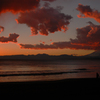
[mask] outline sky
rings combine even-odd
[[[99,40],[100,34],[100,8],[99,3],[100,5],[100,0],[1,0],[0,7],[0,55],[19,55],[21,54],[26,55],[30,55],[43,54],[43,53],[51,55],[62,55],[60,54],[76,55],[80,56],[89,54],[97,50],[100,50],[100,38]]]

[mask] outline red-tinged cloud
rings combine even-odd
[[[0,33],[4,31],[4,27],[2,26],[0,26]]]
[[[91,50],[92,49],[91,46],[81,45],[75,44],[70,41],[67,41],[63,42],[55,42],[51,44],[54,45],[58,48],[56,49],[71,49],[78,50],[78,49]]]
[[[52,41],[52,39],[49,40]]]
[[[46,1],[53,2],[57,0],[41,0],[44,1]]]
[[[81,49],[90,50],[94,49],[90,46],[77,45],[73,44],[70,42],[64,41],[66,42],[53,42],[53,43],[49,45],[40,43],[40,44],[33,45],[31,44],[19,44],[20,48],[23,49],[27,49],[40,50],[54,49],[72,49],[76,50]]]
[[[40,0],[0,0],[0,13],[10,12],[15,13],[27,11],[31,10],[35,8],[39,5]]]
[[[62,8],[62,7],[53,8],[48,6],[46,6],[44,7],[35,9],[34,11],[27,12],[21,13],[18,19],[16,19],[17,23],[24,24],[25,24],[32,29],[31,30],[32,35],[36,35],[40,33],[41,35],[45,35],[46,37],[49,33],[53,33],[57,31],[62,31],[62,29],[65,33],[68,29],[68,25],[70,24],[69,20],[73,18],[69,15],[65,15],[65,14],[60,12]]]
[[[98,10],[91,9],[90,6],[87,5],[85,6],[81,4],[80,3],[76,9],[81,12],[80,13],[79,15],[76,15],[80,18],[87,18],[87,17],[95,19],[96,21],[100,23],[100,12],[98,12]]]
[[[76,29],[77,33],[77,39],[73,39],[76,40],[79,42],[80,40],[80,44],[83,40],[84,42],[83,43],[87,42],[85,43],[91,42],[92,43],[96,42],[100,42],[100,38],[99,40],[100,34],[100,25],[96,25],[91,22],[88,22],[90,25],[87,26],[82,28],[78,28]]]
[[[3,37],[5,36],[0,37],[0,42],[4,43],[3,42],[5,43],[12,42],[16,43],[17,41],[17,37],[18,39],[19,35],[15,33],[11,34],[10,32],[9,37]]]
[[[23,49],[28,49],[41,50],[53,49],[57,49],[54,45],[50,44],[52,45],[48,45],[40,43],[40,44],[33,45],[31,44],[19,44],[20,48]]]
[[[70,39],[70,41],[60,42],[53,42],[53,43],[49,45],[43,44],[38,44],[34,45],[28,44],[19,44],[20,46],[20,48],[25,49],[32,49],[36,50],[40,49],[38,50],[42,49],[40,50],[49,49],[74,49],[78,50],[76,49],[92,50],[100,50],[100,25],[95,25],[91,22],[87,22],[91,25],[85,26],[87,27],[78,28],[76,29],[77,33],[77,35],[76,39]]]
[[[95,25],[91,22],[87,22],[91,25],[89,25],[85,27],[76,29],[77,33],[77,35],[76,39],[72,39],[70,40],[72,44],[77,46],[77,45],[81,46],[85,47],[83,46],[88,46],[89,48],[93,50],[97,50],[100,49],[100,38],[99,40],[100,34],[100,25]]]

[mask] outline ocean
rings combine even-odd
[[[0,61],[0,82],[20,82],[37,81],[49,81],[58,80],[74,78],[94,78],[96,77],[96,73],[99,73],[100,75],[100,60],[67,60],[45,61],[28,61],[30,60],[26,61],[27,60],[19,61],[15,60],[13,61]]]

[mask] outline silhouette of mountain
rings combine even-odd
[[[92,53],[84,56],[80,56],[66,55],[67,54],[63,55],[52,55],[44,54],[30,55],[16,55],[4,56],[0,56],[0,60],[71,60],[72,59],[76,60],[79,59],[77,60],[84,59],[100,59],[100,51],[96,51]]]
[[[95,51],[92,53],[87,55],[87,56],[94,57],[100,57],[100,51]]]
[[[18,55],[4,56],[0,56],[0,60],[62,60],[72,58],[75,56],[69,55],[62,55],[58,56],[54,55],[42,54],[39,54],[35,55]]]

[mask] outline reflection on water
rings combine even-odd
[[[0,61],[0,82],[13,82],[30,81],[45,81],[58,80],[70,78],[92,78],[96,77],[96,74],[97,72],[100,73],[100,65],[99,60],[69,60],[65,61],[50,61],[46,62],[38,61],[34,62],[36,61]]]

